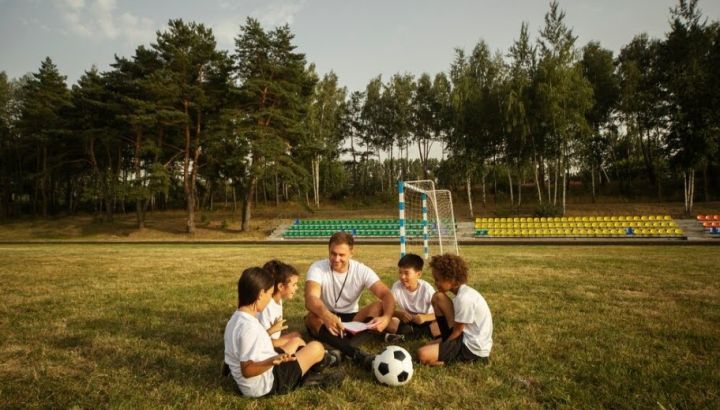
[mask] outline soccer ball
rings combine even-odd
[[[380,383],[391,386],[400,386],[409,382],[413,374],[413,368],[411,356],[404,348],[397,346],[388,346],[383,352],[375,357],[373,361],[373,368],[375,376]]]

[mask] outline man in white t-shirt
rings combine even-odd
[[[356,363],[369,368],[373,357],[351,345],[349,341],[350,335],[345,332],[344,322],[367,322],[374,331],[381,332],[387,327],[394,312],[395,300],[391,292],[372,269],[363,264],[352,259],[354,240],[351,234],[337,231],[329,240],[329,258],[317,261],[311,265],[306,276],[305,295],[305,303],[308,313],[305,318],[305,323],[311,336],[341,351]],[[381,301],[360,309],[358,301],[364,289],[368,289]]]

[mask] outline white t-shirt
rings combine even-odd
[[[251,360],[255,362],[264,360],[277,354],[274,350],[271,339],[256,317],[244,312],[237,310],[227,323],[224,335],[225,353],[224,359],[230,369],[234,379],[243,395],[250,397],[260,397],[270,392],[274,381],[272,367],[261,374],[247,379],[242,374],[240,363]]]
[[[265,309],[257,315],[258,320],[260,323],[266,330],[270,328],[273,323],[279,318],[282,318],[283,312],[283,305],[281,300],[279,304],[272,298],[271,298]],[[278,339],[282,333],[279,330],[271,335],[271,339]]]
[[[326,259],[317,261],[310,266],[306,277],[306,281],[312,281],[321,285],[321,299],[327,308],[337,313],[356,313],[359,309],[359,300],[363,290],[370,287],[380,280],[378,276],[373,270],[362,263],[350,260],[347,273],[337,273],[332,271],[329,260]]]
[[[457,295],[453,300],[455,319],[456,322],[464,324],[463,342],[471,352],[480,357],[488,357],[492,347],[492,336],[493,328],[491,312],[487,303],[477,290],[476,290],[464,284],[459,287]]]
[[[407,312],[414,314],[433,314],[434,312],[431,301],[435,290],[429,283],[419,278],[418,283],[418,287],[412,292],[405,288],[400,280],[394,283],[391,290],[399,307]]]

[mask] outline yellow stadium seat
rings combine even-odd
[[[672,220],[671,216],[667,215],[666,215],[662,218],[665,220]]]

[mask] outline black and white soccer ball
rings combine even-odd
[[[373,363],[373,371],[378,381],[383,384],[391,386],[400,386],[409,382],[413,374],[413,366],[411,356],[404,348],[397,346],[388,346],[385,350],[374,358]]]

